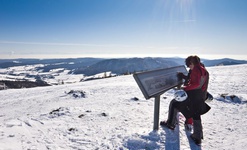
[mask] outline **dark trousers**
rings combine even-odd
[[[178,112],[181,112],[185,117],[187,119],[192,117],[191,114],[191,113],[188,106],[189,102],[188,100],[182,101],[184,102],[179,102],[175,100],[172,100],[169,105],[169,107],[168,118],[167,123],[171,125],[175,125],[176,123],[176,117]]]
[[[184,115],[186,119],[193,118],[193,120],[201,120],[201,115],[200,113],[196,113],[192,112],[189,106],[189,100],[183,101],[184,102],[179,102],[175,100],[172,100],[169,105],[168,118],[167,123],[171,125],[175,125],[176,121],[176,117],[178,112],[180,112]]]
[[[172,100],[169,105],[168,119],[167,122],[168,123],[171,125],[175,125],[176,121],[177,112],[180,112],[184,115],[186,119],[191,118],[193,118],[193,120],[201,120],[201,116],[210,110],[210,108],[205,102],[203,98],[203,94],[204,94],[202,91],[198,89],[198,90],[187,91],[188,97],[188,99],[184,101],[180,102],[176,101],[177,100]]]

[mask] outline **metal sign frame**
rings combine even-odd
[[[181,73],[187,74],[188,73],[184,65],[180,65],[182,66],[179,66],[168,68],[156,70],[148,71],[146,72],[136,73],[133,75],[135,79],[145,98],[148,99],[157,95],[160,95],[166,91],[179,85],[183,83],[183,80],[178,78],[177,75],[178,72],[183,72]]]
[[[179,79],[177,75],[178,72],[182,72],[182,73],[187,75],[188,71],[186,70],[185,66],[178,66],[174,67],[162,69],[150,71],[139,73],[134,74],[133,76],[138,85],[142,92],[145,98],[148,99],[152,97],[155,97],[154,111],[154,123],[153,130],[158,130],[159,128],[159,121],[160,101],[160,95],[164,93],[166,91],[172,88],[180,85],[183,84],[183,79]]]

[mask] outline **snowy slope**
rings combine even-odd
[[[12,89],[0,91],[0,150],[22,150],[31,149],[44,150],[48,149],[57,150],[80,149],[84,150],[95,149],[145,149],[149,150],[154,149],[193,149],[216,150],[220,149],[224,150],[245,149],[247,146],[247,85],[245,78],[247,70],[247,65],[232,66],[209,67],[210,79],[209,91],[216,99],[209,103],[212,109],[206,115],[202,116],[204,131],[204,139],[201,147],[195,146],[189,137],[189,133],[185,131],[182,123],[184,118],[179,115],[180,123],[174,131],[162,128],[157,131],[153,131],[153,121],[154,99],[146,100],[131,75],[115,77],[78,83],[27,89]],[[173,96],[173,90],[169,90],[161,96],[161,100],[160,121],[167,118],[168,105]],[[234,100],[231,100],[231,95],[235,95]],[[221,97],[222,93],[227,96],[225,98]]]
[[[52,69],[46,72],[46,71],[38,69],[39,67],[43,67],[46,65],[41,64],[37,64],[35,65],[31,65],[17,66],[5,68],[0,68],[0,80],[21,81],[26,80],[35,82],[37,77],[41,79],[49,84],[53,85],[60,84],[63,82],[66,84],[67,83],[73,83],[78,82],[85,77],[81,74],[69,74],[70,70],[68,70],[64,68],[60,68]]]

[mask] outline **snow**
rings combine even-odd
[[[237,65],[233,66],[227,66],[211,67],[207,68],[210,74],[209,92],[216,98],[208,103],[212,108],[208,113],[202,116],[204,135],[204,139],[201,147],[195,145],[189,138],[190,133],[184,129],[183,123],[184,119],[181,114],[178,114],[179,124],[174,131],[160,127],[158,131],[153,131],[154,100],[153,98],[146,100],[142,94],[132,75],[120,76],[115,77],[76,83],[44,87],[40,87],[24,89],[10,89],[0,91],[0,150],[32,149],[43,150],[50,149],[55,150],[80,149],[84,150],[93,149],[117,149],[121,150],[130,149],[144,149],[148,150],[159,149],[181,149],[185,150],[192,149],[216,150],[220,149],[224,150],[245,149],[247,146],[247,80],[245,80],[247,69],[247,65]],[[160,120],[166,119],[170,100],[172,100],[174,91],[170,90],[161,95]],[[80,91],[86,95],[83,96],[75,96],[69,91]],[[233,94],[237,100],[230,99]]]
[[[36,78],[38,75],[41,79],[49,84],[53,85],[62,84],[74,83],[78,82],[84,78],[84,75],[80,74],[69,74],[70,70],[69,70],[62,68],[53,69],[48,71],[49,72],[44,72],[44,70],[40,70],[37,68],[42,67],[43,67],[46,65],[42,64],[38,64],[34,65],[16,66],[13,67],[5,68],[0,68],[0,80],[11,80],[9,81],[24,80],[36,82]],[[59,64],[64,64],[62,63],[56,63]]]

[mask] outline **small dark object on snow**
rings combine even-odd
[[[81,118],[85,116],[86,115],[82,114],[77,117]]]
[[[242,103],[242,101],[239,97],[235,95],[221,94],[220,93],[220,97],[225,98],[223,99],[229,102],[240,103]]]
[[[132,99],[132,100],[137,101],[140,99],[136,97],[135,97],[133,98]]]
[[[101,113],[102,116],[106,117],[108,115],[105,113]]]
[[[59,107],[58,109],[53,110],[48,114],[54,114],[58,112],[63,108]]]
[[[63,107],[59,107],[58,109],[53,110],[48,114],[52,115],[49,117],[53,117],[51,118],[56,117],[68,114],[69,112],[68,108]]]
[[[73,132],[71,131],[76,131],[76,129],[74,128],[69,128],[68,131]]]
[[[222,94],[220,96],[225,99],[228,94],[226,93]]]
[[[71,90],[66,94],[73,94],[71,95],[75,98],[85,98],[86,96],[86,92],[85,91],[75,90]]]
[[[230,97],[232,100],[238,96],[232,95],[230,95]]]
[[[69,94],[73,94],[74,92],[74,90],[71,90],[67,93]]]

